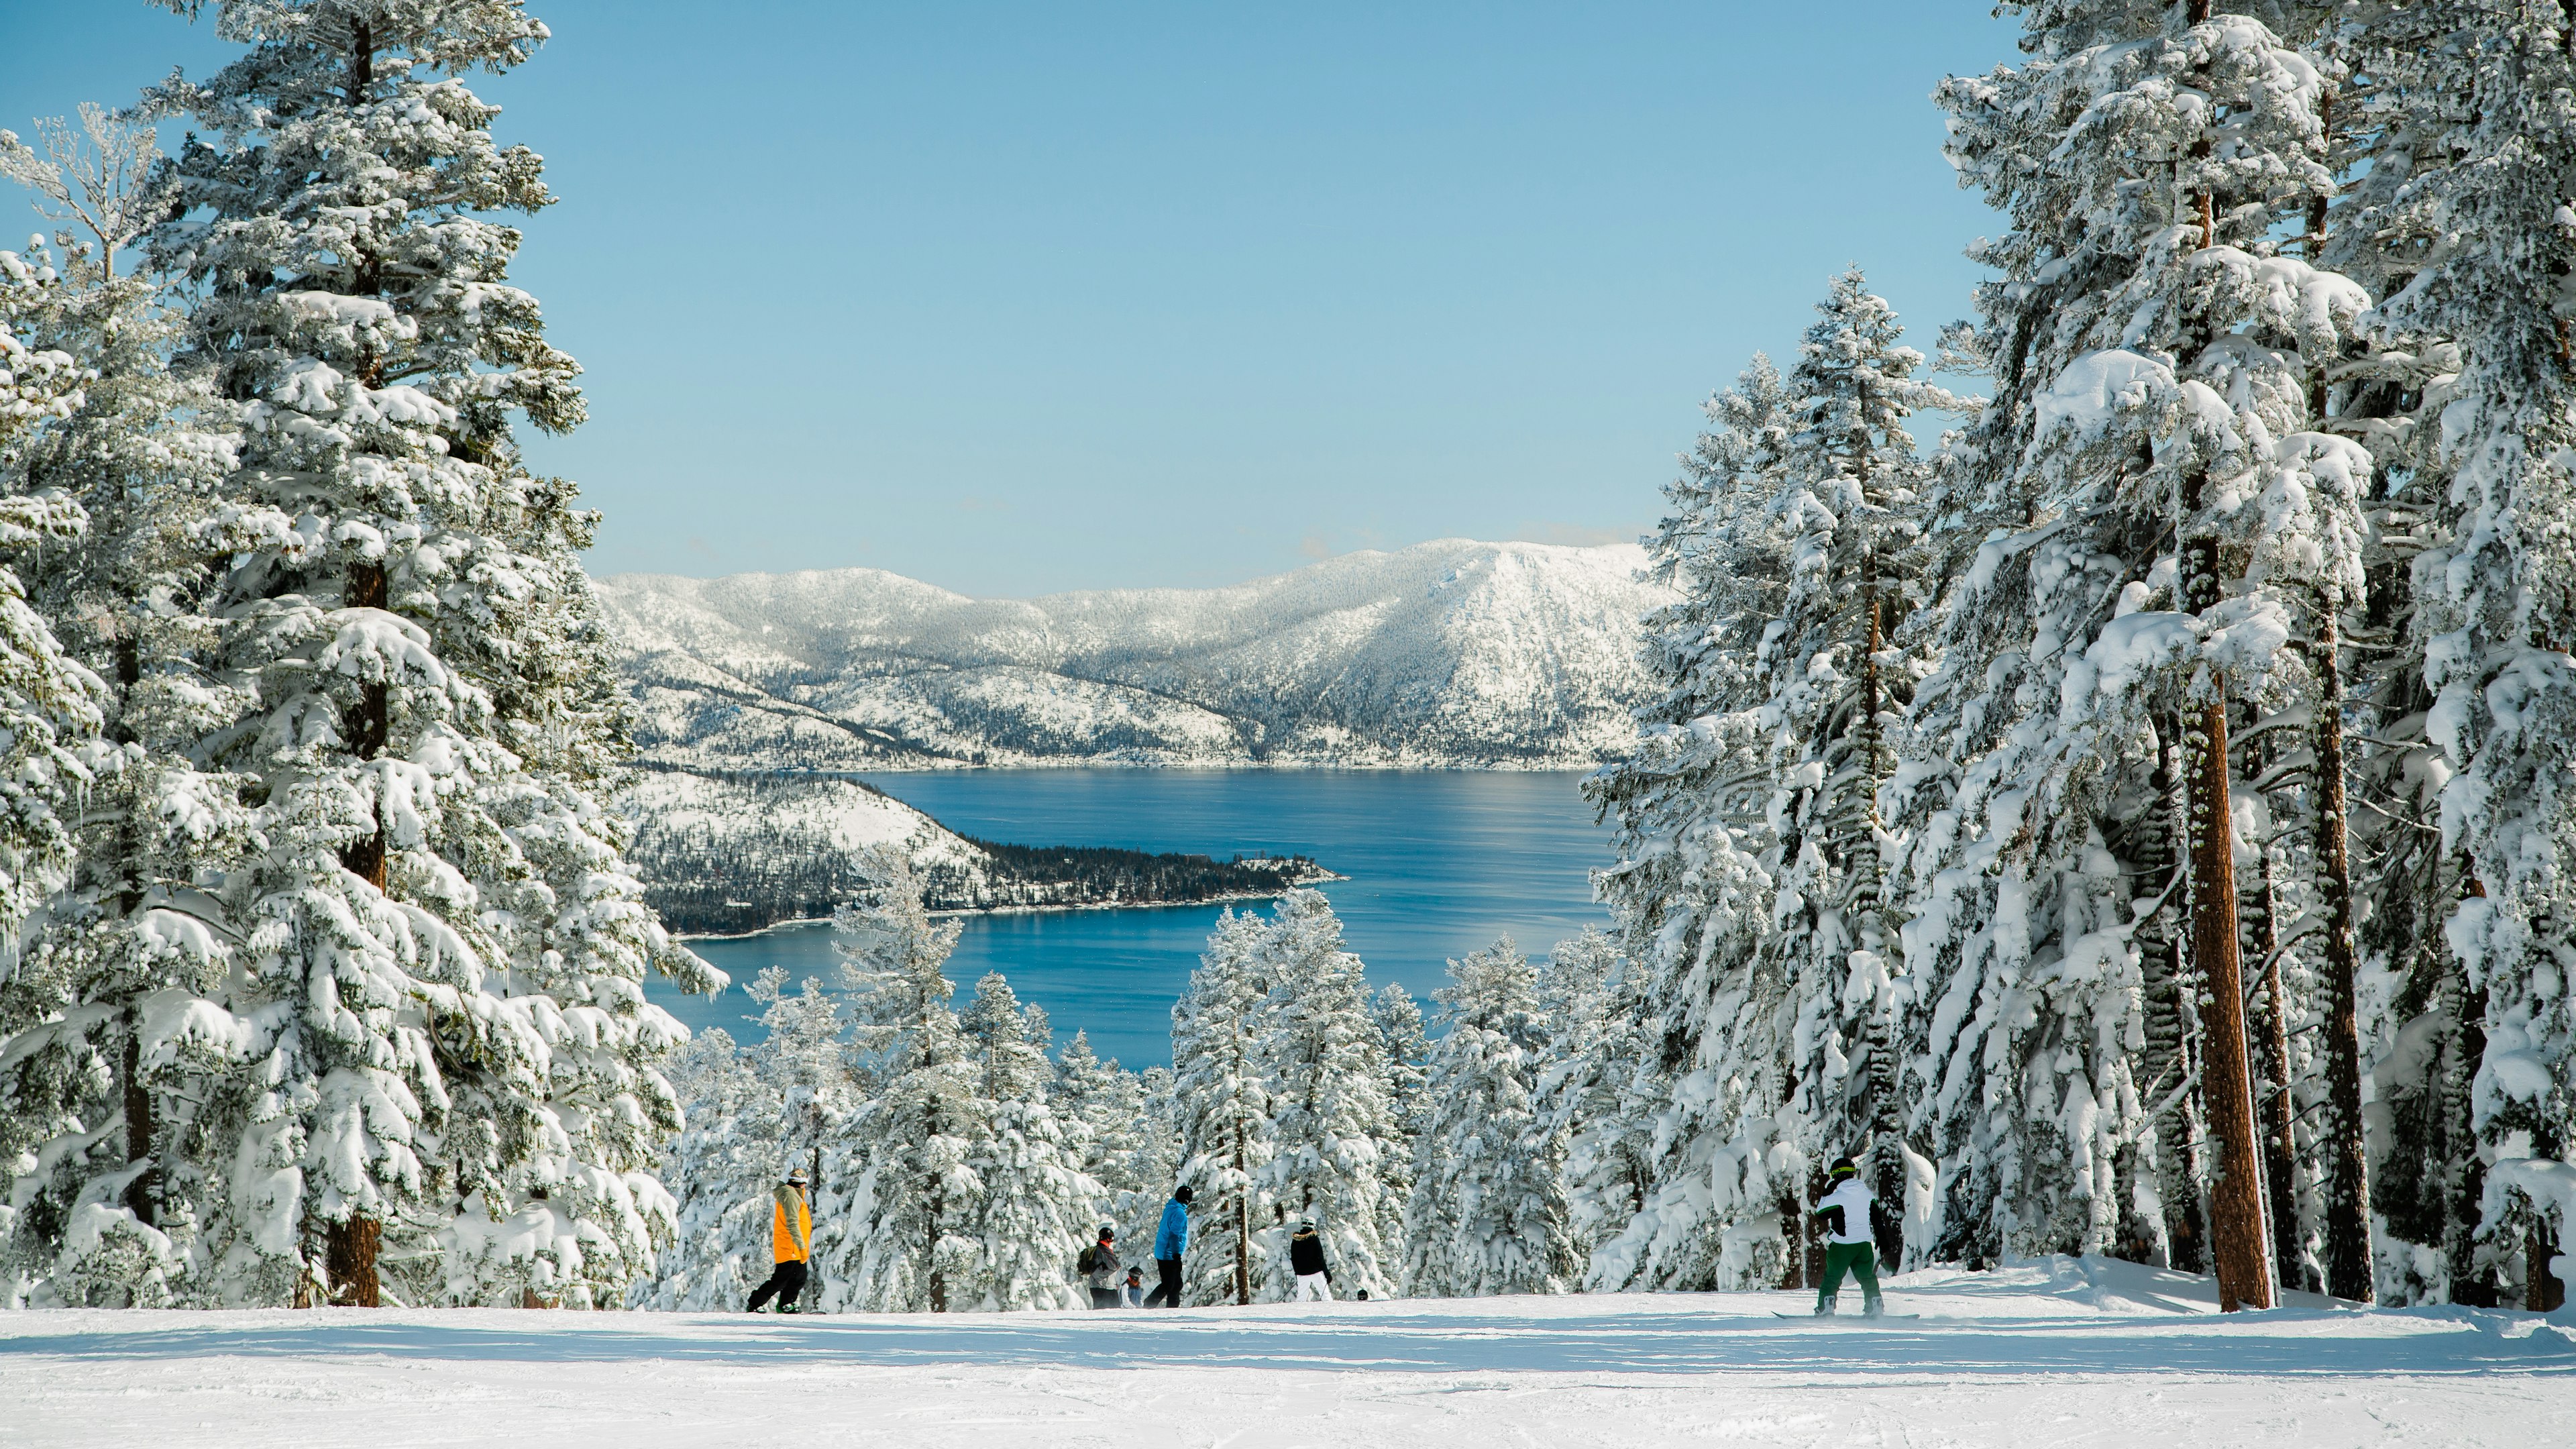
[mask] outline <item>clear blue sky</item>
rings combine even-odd
[[[1973,272],[1959,248],[1998,221],[1952,181],[1929,91],[1941,77],[2010,60],[2012,30],[1979,1],[1533,5],[880,4],[838,0],[532,0],[556,37],[527,68],[475,87],[507,108],[498,131],[545,154],[561,203],[532,224],[516,278],[544,300],[553,337],[588,367],[589,426],[531,451],[608,513],[593,567],[698,574],[871,564],[975,594],[1238,581],[1331,553],[1453,536],[1588,541],[1650,527],[1703,399],[1760,347],[1788,357],[1831,271],[1860,261],[1929,351],[1938,324],[1964,313]],[[0,0],[0,126],[126,98],[176,65],[203,76],[228,55],[210,31],[137,0]],[[37,220],[0,191],[0,238]]]

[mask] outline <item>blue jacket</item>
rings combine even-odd
[[[1159,1260],[1177,1259],[1183,1256],[1188,1234],[1187,1207],[1176,1199],[1167,1203],[1160,1220],[1154,1244],[1154,1256]]]

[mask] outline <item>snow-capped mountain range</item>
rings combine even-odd
[[[1648,686],[1635,660],[1639,618],[1670,595],[1640,577],[1642,549],[1442,540],[1390,552],[1357,552],[1290,573],[1227,588],[1082,591],[1025,600],[977,600],[881,570],[858,568],[704,579],[620,574],[599,585],[641,707],[637,741],[647,763],[698,772],[877,769],[968,764],[1075,763],[1536,767],[1586,766],[1621,752],[1633,732],[1629,712]]]

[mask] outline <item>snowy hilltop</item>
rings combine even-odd
[[[1026,600],[976,600],[877,569],[850,569],[704,579],[622,574],[599,584],[642,713],[636,739],[648,763],[690,770],[832,770],[1085,761],[1173,764],[1267,763],[1538,768],[1593,765],[1626,749],[1647,683],[1637,661],[1638,619],[1669,600],[1665,588],[1639,579],[1642,549],[1440,540],[1392,552],[1361,551],[1291,573],[1225,588],[1082,591]]]

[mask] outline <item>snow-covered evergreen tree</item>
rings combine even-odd
[[[1803,1270],[1802,1236],[1781,1229],[1802,1220],[1808,1173],[1826,1157],[1878,1143],[1882,1194],[1900,1198],[1907,1167],[1896,1137],[1898,1074],[1892,1038],[1898,967],[1876,795],[1896,762],[1885,734],[1911,690],[1913,671],[1888,637],[1917,601],[1907,588],[1921,530],[1917,500],[1928,473],[1904,424],[1916,411],[1964,404],[1913,376],[1923,358],[1905,346],[1892,313],[1856,270],[1837,277],[1786,381],[1762,358],[1709,407],[1717,422],[1669,493],[1680,510],[1656,542],[1658,564],[1689,596],[1655,621],[1648,661],[1673,692],[1648,712],[1646,747],[1591,786],[1622,815],[1621,863],[1603,885],[1667,1012],[1668,1115],[1657,1131],[1659,1204],[1638,1213],[1595,1266],[1611,1282],[1741,1285]],[[1694,896],[1713,901],[1719,934],[1687,935]]]
[[[1911,839],[1905,959],[1919,978],[1923,1128],[1936,1143],[1949,1189],[1941,1244],[1951,1254],[2107,1249],[2199,1184],[2183,1163],[2132,1168],[2162,1098],[2196,1079],[2224,1165],[2216,1235],[2230,1301],[2270,1302],[2237,988],[2237,935],[2226,725],[2230,710],[2258,695],[2293,624],[2279,561],[2297,555],[2326,568],[2357,544],[2356,493],[2370,462],[2352,442],[2310,431],[2308,359],[2338,356],[2368,298],[2356,284],[2283,253],[2278,235],[2333,186],[2323,160],[2320,72],[2255,19],[2181,7],[2064,3],[2026,12],[2026,64],[1944,84],[1954,164],[2012,218],[2012,231],[1974,253],[2003,276],[1979,291],[1980,325],[1954,344],[1992,369],[1998,389],[1933,500],[1949,536],[1939,669],[1919,692],[1906,764],[1888,792]],[[2200,997],[2223,1008],[2165,1034],[2196,1037],[2196,1049],[2146,1070],[2152,1000],[2191,1001],[2180,942]]]
[[[1194,1304],[1254,1301],[1256,1259],[1267,1262],[1255,1234],[1276,1226],[1264,1179],[1274,1149],[1271,1124],[1275,1095],[1260,1037],[1260,1016],[1270,995],[1270,921],[1229,908],[1222,913],[1185,993],[1173,1007],[1174,1096],[1183,1182],[1193,1188],[1192,1224],[1184,1259],[1185,1292]]]
[[[1552,1031],[1535,1091],[1545,1123],[1565,1144],[1564,1174],[1570,1234],[1587,1285],[1594,1283],[1595,1250],[1628,1227],[1646,1207],[1656,1161],[1655,1127],[1666,1099],[1657,1088],[1664,1080],[1647,1048],[1653,1020],[1636,973],[1608,935],[1592,927],[1555,946],[1542,979],[1541,997]]]
[[[2360,6],[2347,35],[2370,108],[2354,128],[2369,162],[2330,242],[2339,263],[2388,272],[2376,320],[2393,343],[2439,362],[2385,410],[2394,425],[2420,418],[2406,532],[2421,543],[2404,586],[2409,651],[2420,663],[2422,740],[2439,751],[2439,826],[2456,887],[2437,860],[2406,868],[2426,888],[2405,898],[2418,940],[2438,930],[2458,964],[2417,954],[2399,1002],[2401,1035],[2379,1065],[2396,1119],[2385,1207],[2395,1244],[2384,1259],[2383,1286],[2399,1297],[2491,1301],[2514,1276],[2532,1300],[2547,1296],[2548,1222],[2576,1243],[2576,1228],[2540,1196],[2485,1190],[2487,1171],[2529,1161],[2565,1165],[2576,1117],[2576,1027],[2563,985],[2576,911],[2570,907],[2576,804],[2565,783],[2576,752],[2576,607],[2565,539],[2576,518],[2576,305],[2565,280],[2576,267],[2576,60],[2568,53],[2576,19],[2556,9],[2474,0]],[[2417,700],[2391,700],[2402,723]]]
[[[232,441],[202,375],[169,368],[178,323],[150,279],[116,272],[117,256],[158,214],[154,190],[142,182],[157,154],[148,123],[83,106],[78,127],[46,122],[43,155],[0,132],[0,172],[32,188],[60,231],[61,266],[33,249],[6,286],[0,312],[82,376],[79,406],[19,449],[4,485],[10,498],[59,501],[86,518],[87,527],[46,547],[30,601],[66,649],[105,684],[103,741],[82,751],[90,776],[72,833],[79,859],[71,880],[29,924],[16,984],[51,998],[60,1011],[0,1050],[15,1065],[18,1127],[81,1122],[87,1144],[53,1140],[14,1189],[21,1233],[8,1251],[31,1272],[53,1271],[55,1298],[89,1302],[153,1301],[173,1291],[198,1194],[158,1142],[172,1117],[142,1048],[157,992],[202,987],[227,963],[225,934],[199,873],[240,855],[247,818],[230,779],[200,770],[184,751],[220,713],[221,692],[204,690],[197,657],[214,631],[193,602],[208,572],[191,530],[231,462]],[[102,1247],[91,1262],[62,1252],[69,1234]]]
[[[1645,620],[1644,663],[1665,692],[1640,711],[1637,751],[1585,781],[1586,794],[1616,816],[1615,865],[1597,878],[1625,956],[1583,1038],[1572,1045],[1584,1067],[1558,1090],[1581,1104],[1570,1138],[1577,1214],[1600,1238],[1588,1275],[1591,1287],[1701,1289],[1757,1281],[1777,1273],[1781,1185],[1770,1180],[1769,1150],[1785,1095],[1777,978],[1752,974],[1770,925],[1776,882],[1760,856],[1771,842],[1768,738],[1741,705],[1755,696],[1750,660],[1764,621],[1739,609],[1737,589],[1777,589],[1786,560],[1766,546],[1769,505],[1796,422],[1785,384],[1768,359],[1759,356],[1706,406],[1712,424],[1665,493],[1675,509],[1648,545],[1656,574],[1681,596]],[[1719,1061],[1752,1064],[1751,1072],[1717,1072]],[[1729,1234],[1718,1225],[1740,1219],[1744,1230]]]
[[[1444,1030],[1428,1062],[1426,1111],[1414,1147],[1412,1182],[1405,1223],[1405,1287],[1415,1297],[1564,1292],[1578,1267],[1565,1203],[1562,1138],[1539,1113],[1536,1092],[1552,1027],[1541,1007],[1537,974],[1509,937],[1448,965],[1451,984],[1436,995]]]
[[[1427,1104],[1423,1094],[1427,1079],[1426,1066],[1430,1054],[1421,1006],[1400,983],[1390,982],[1373,998],[1371,1010],[1378,1032],[1381,1053],[1387,1063],[1389,1091],[1399,1135],[1409,1143],[1418,1138]],[[1408,1160],[1389,1175],[1389,1189],[1400,1202],[1409,1198],[1412,1183],[1411,1164]]]
[[[981,1187],[975,1235],[980,1251],[961,1300],[982,1311],[1075,1308],[1085,1303],[1073,1283],[1076,1257],[1094,1238],[1106,1200],[1101,1184],[1082,1170],[1089,1134],[1082,1122],[1057,1114],[1046,1090],[1053,1070],[1044,1053],[1051,1034],[1043,1009],[1021,1005],[1000,973],[984,976],[962,1022],[980,1060],[983,1098],[992,1104],[992,1128],[970,1164]]]
[[[59,496],[26,496],[21,483],[29,456],[84,404],[75,359],[58,349],[29,347],[17,334],[53,277],[12,253],[0,252],[0,741],[0,941],[14,958],[26,918],[63,882],[72,864],[74,800],[90,778],[81,758],[100,728],[106,691],[99,678],[70,659],[26,596],[16,568],[36,549],[68,545],[87,522],[77,505]],[[18,1178],[0,1208],[0,1302],[14,1307],[66,1247],[78,1258],[119,1260],[112,1279],[128,1301],[158,1299],[170,1257],[167,1239],[115,1202],[135,1170],[120,1117],[99,1123],[97,1093],[105,1068],[84,1021],[66,1018],[78,1001],[72,982],[13,958],[0,980],[0,1143]],[[62,1180],[93,1181],[91,1163],[126,1171],[97,1192],[41,1198],[41,1190]]]
[[[857,1046],[865,1056],[873,1090],[850,1120],[847,1149],[861,1174],[842,1214],[844,1237],[823,1261],[828,1305],[879,1311],[945,1311],[973,1307],[985,1261],[978,1234],[986,1196],[976,1165],[992,1160],[995,1113],[975,1047],[950,1003],[953,988],[941,973],[960,932],[956,923],[934,924],[921,904],[921,884],[900,852],[878,851],[870,863],[883,883],[873,900],[844,907],[834,922],[853,998]]]
[[[1254,1301],[1282,1301],[1294,1288],[1282,1226],[1302,1217],[1314,1221],[1339,1289],[1385,1297],[1394,1292],[1400,1265],[1403,1201],[1390,1187],[1390,1168],[1410,1155],[1389,1090],[1389,1072],[1358,956],[1342,949],[1340,922],[1321,893],[1300,889],[1279,900],[1260,951],[1269,994],[1257,1024],[1259,1060],[1268,1080],[1271,1105],[1269,1159],[1254,1172],[1260,1195],[1274,1208],[1272,1224],[1253,1223],[1256,1234],[1269,1230],[1252,1265]]]
[[[669,1202],[649,1173],[658,1134],[677,1125],[656,1061],[685,1035],[641,994],[648,969],[704,987],[718,980],[660,933],[616,859],[617,828],[582,793],[616,734],[602,640],[565,628],[583,595],[572,553],[587,529],[517,463],[512,415],[556,431],[582,419],[573,362],[546,344],[535,300],[505,281],[520,234],[485,214],[549,204],[533,153],[498,146],[463,73],[518,65],[546,35],[512,0],[427,9],[386,0],[242,0],[215,6],[217,33],[248,51],[206,83],[168,82],[155,103],[192,114],[201,132],[163,173],[178,218],[151,234],[151,260],[193,289],[186,366],[202,366],[243,419],[242,450],[194,541],[223,564],[197,606],[221,625],[202,653],[221,714],[190,755],[248,777],[260,843],[226,877],[223,907],[237,967],[211,989],[168,1003],[147,1046],[191,1110],[191,1162],[162,1165],[201,1178],[191,1278],[208,1301],[282,1302],[318,1287],[346,1301],[375,1302],[388,1270],[408,1301],[589,1300],[647,1271]],[[582,679],[546,668],[521,645],[544,635],[586,652]],[[533,735],[588,719],[587,743],[564,752],[531,747]]]

